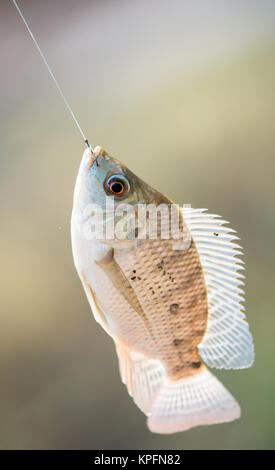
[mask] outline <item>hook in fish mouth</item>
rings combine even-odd
[[[104,149],[100,146],[98,146],[94,148],[95,149],[89,148],[90,152],[91,158],[89,165],[89,170],[96,162],[96,166],[99,167],[99,164],[97,160],[98,160],[99,156],[104,154],[105,153]]]

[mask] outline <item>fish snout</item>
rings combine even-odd
[[[94,163],[98,161],[99,157],[104,157],[105,153],[104,149],[100,146],[98,146],[93,149],[91,148],[87,148],[84,152],[84,167],[89,171],[94,164]]]
[[[100,155],[100,154],[104,153],[104,149],[100,146],[96,146],[93,151],[92,153],[93,153],[94,158],[98,158]]]

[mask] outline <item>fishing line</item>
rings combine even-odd
[[[27,30],[31,37],[44,63],[57,88],[62,98],[64,103],[72,117],[80,133],[84,140],[84,141],[88,148],[92,150],[92,149],[78,121],[75,116],[75,115],[62,90],[57,80],[42,51],[29,26],[23,14],[16,1],[17,0],[12,0],[21,18],[25,25]]]

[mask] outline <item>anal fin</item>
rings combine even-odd
[[[146,414],[148,413],[152,405],[152,403],[159,389],[165,378],[166,374],[165,368],[159,360],[148,358],[141,353],[134,351],[120,341],[115,341],[116,349],[119,360],[120,373],[123,383],[126,385],[128,392],[132,397],[137,406]]]

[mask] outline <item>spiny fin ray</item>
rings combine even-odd
[[[206,282],[208,294],[208,319],[206,332],[202,341],[198,347],[201,358],[211,367],[230,369],[237,369],[251,366],[254,359],[254,350],[252,336],[245,318],[244,308],[242,304],[244,292],[242,288],[244,276],[237,271],[244,268],[243,261],[236,256],[242,254],[241,247],[234,241],[238,238],[224,227],[225,222],[216,215],[205,213],[206,209],[192,209],[186,206],[183,210],[183,216],[190,230],[199,254]]]

